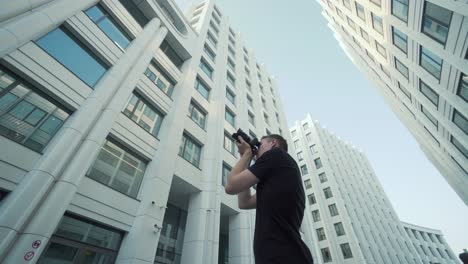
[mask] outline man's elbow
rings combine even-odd
[[[230,184],[226,184],[225,187],[225,192],[230,195],[234,195],[238,193],[239,192],[236,192]]]

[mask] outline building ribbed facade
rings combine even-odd
[[[309,204],[308,212],[312,219],[313,239],[315,259],[320,263],[380,263],[384,264],[413,263],[424,263],[420,257],[394,210],[366,156],[360,151],[324,128],[308,115],[303,121],[297,122],[290,130],[292,139],[294,143],[297,158],[303,177],[307,200]]]
[[[425,154],[463,201],[468,205],[468,78],[468,57],[467,50],[468,22],[467,18],[468,8],[466,1],[446,0],[339,0],[320,0],[319,3],[323,9],[323,14],[340,45],[351,60],[374,85],[390,107],[416,139]]]
[[[435,263],[446,264],[459,263],[458,258],[450,248],[445,240],[442,231],[419,226],[413,224],[402,222],[403,226],[405,230],[419,254],[424,263]]]
[[[186,18],[172,0],[141,1],[123,0],[43,0],[3,5],[0,14],[0,183],[0,263],[200,263],[253,263],[252,241],[255,211],[239,211],[236,196],[226,196],[223,186],[228,173],[238,158],[237,149],[230,136],[239,127],[259,137],[267,133],[282,133],[288,129],[275,82],[256,60],[252,51],[245,48],[240,35],[229,26],[227,18],[209,1],[190,7]]]

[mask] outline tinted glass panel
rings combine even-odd
[[[95,56],[82,44],[71,35],[68,31],[61,27],[59,27],[36,41],[37,44],[58,61],[82,80],[91,87],[94,87],[99,80],[104,75],[108,68],[104,63]]]

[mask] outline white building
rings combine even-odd
[[[353,62],[375,86],[387,103],[409,130],[419,143],[422,150],[464,202],[468,205],[468,83],[468,40],[468,5],[466,1],[448,0],[344,0],[337,1],[328,0],[319,0],[323,10],[323,14],[340,45]]]
[[[321,126],[308,115],[305,119],[290,129],[291,135],[295,148],[298,162],[303,176],[306,194],[309,205],[308,209],[313,219],[313,243],[316,247],[314,253],[319,263],[363,263],[375,264],[423,263],[406,232],[365,155],[353,146],[345,142]]]
[[[441,231],[402,222],[404,228],[406,232],[410,238],[414,246],[418,251],[420,256],[424,263],[434,263],[445,264],[460,263],[458,258],[450,248],[445,240]]]
[[[236,148],[229,135],[239,127],[259,136],[268,133],[281,133],[288,130],[275,82],[256,60],[253,52],[244,47],[240,34],[229,27],[228,20],[210,1],[191,7],[189,22],[172,0],[141,1],[125,0],[43,0],[30,2],[12,1],[2,4],[0,15],[0,164],[0,263],[29,263],[119,263],[253,263],[252,243],[254,211],[239,211],[236,197],[226,195],[222,185],[229,170],[237,160]]]

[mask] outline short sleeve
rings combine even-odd
[[[257,177],[259,181],[264,181],[265,179],[271,171],[275,163],[274,161],[276,156],[276,152],[274,148],[271,150],[266,152],[251,166],[247,169],[251,172]]]

